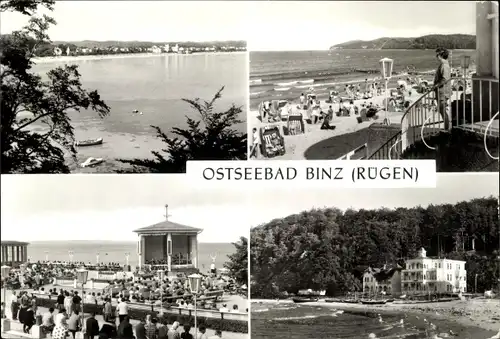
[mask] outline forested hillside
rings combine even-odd
[[[428,35],[415,38],[408,38],[386,37],[368,41],[357,40],[346,42],[332,46],[330,49],[435,49],[439,47],[443,47],[449,49],[476,49],[476,39],[474,35],[461,34],[443,35],[434,34],[436,35]]]
[[[316,209],[274,220],[251,230],[251,259],[252,296],[256,298],[276,297],[283,291],[294,293],[303,288],[326,289],[329,295],[338,295],[351,291],[360,291],[362,287],[361,276],[367,266],[380,267],[385,264],[402,263],[406,260],[416,256],[418,249],[425,247],[427,255],[467,260],[468,287],[474,286],[474,274],[478,273],[478,291],[496,287],[500,277],[498,265],[499,232],[498,199],[491,197],[453,204],[431,205],[427,207],[369,210],[348,210],[344,212],[336,208]],[[475,239],[475,251],[472,251],[472,239]]]

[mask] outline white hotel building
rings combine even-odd
[[[422,248],[418,257],[407,261],[405,269],[401,273],[402,293],[410,295],[412,294],[435,293],[457,293],[466,292],[467,282],[466,270],[464,261],[426,257],[426,250]]]

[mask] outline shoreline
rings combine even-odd
[[[237,52],[203,52],[188,54],[164,53],[134,53],[114,54],[92,55],[66,56],[62,55],[58,57],[54,56],[46,57],[36,57],[32,58],[33,62],[37,64],[41,64],[63,62],[89,61],[94,60],[122,59],[132,58],[157,57],[167,56],[174,55],[178,56],[211,55],[241,54],[248,53],[244,51],[239,51]]]
[[[420,304],[397,304],[393,303],[382,305],[372,305],[337,303],[328,303],[323,301],[302,303],[299,305],[312,306],[316,306],[341,310],[353,314],[372,316],[379,314],[397,315],[398,314],[405,316],[409,315],[418,317],[423,315],[431,319],[442,322],[451,322],[465,327],[478,328],[488,332],[492,335],[496,334],[500,332],[500,299],[482,299],[478,298],[465,301],[458,300],[449,302],[439,302]],[[251,299],[252,304],[256,303],[273,305],[282,304],[294,304],[293,300],[281,300]]]

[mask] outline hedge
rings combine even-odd
[[[240,333],[248,333],[248,322],[244,321],[229,319],[223,319],[197,316],[197,322],[198,326],[203,325],[209,329]],[[176,321],[183,325],[189,325],[194,326],[194,316],[186,315],[182,314],[182,315],[171,313],[164,313],[163,317],[170,324]],[[128,314],[130,318],[135,320],[144,319],[148,314],[159,318],[157,311],[129,308]],[[56,308],[56,299],[38,298],[36,300],[36,305],[40,307],[48,308],[52,307]],[[87,313],[103,314],[103,305],[87,304],[83,304],[85,314]],[[116,308],[112,307],[113,312],[115,312]]]

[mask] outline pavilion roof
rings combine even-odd
[[[12,241],[3,241],[2,239],[1,244],[3,246],[25,246],[30,244],[28,242]]]
[[[135,233],[142,234],[153,234],[174,233],[188,233],[197,234],[202,232],[202,229],[184,225],[166,220],[161,222],[134,230]]]

